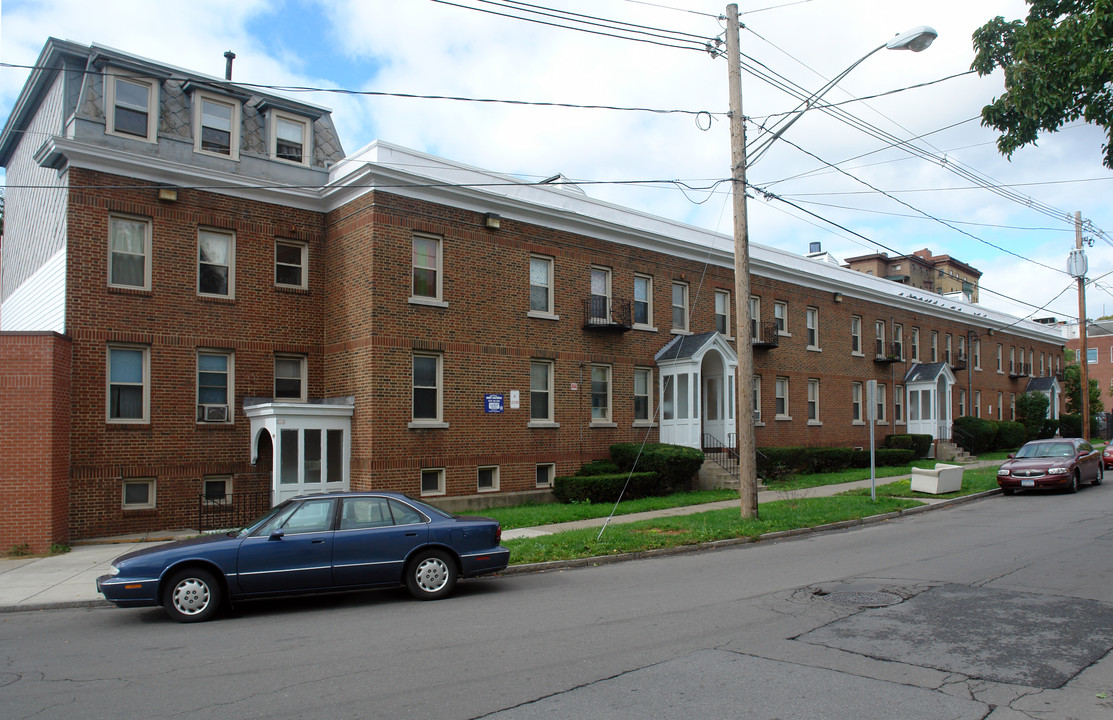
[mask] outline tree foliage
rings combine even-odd
[[[1066,412],[1072,414],[1079,414],[1081,410],[1081,371],[1078,363],[1072,363],[1064,366],[1064,384],[1063,388]],[[1104,411],[1100,387],[1097,380],[1088,377],[1089,393],[1089,410],[1092,415]]]
[[[1113,169],[1113,0],[1026,0],[1030,12],[1025,20],[1006,21],[999,15],[974,32],[973,43],[976,55],[972,68],[984,77],[999,67],[1004,70],[1005,92],[982,110],[982,125],[999,130],[998,150],[1007,157],[1026,145],[1035,144],[1040,131],[1054,132],[1065,124],[1081,118],[1106,130],[1107,141],[1103,148],[1105,166]]]
[[[1015,407],[1017,420],[1025,426],[1029,438],[1037,437],[1044,422],[1047,418],[1050,402],[1048,396],[1039,392],[1027,392],[1017,398]]]

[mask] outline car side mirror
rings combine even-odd
[[[281,540],[284,536],[284,530],[276,530],[269,535],[268,541],[274,541]]]

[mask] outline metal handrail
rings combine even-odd
[[[729,447],[710,433],[702,433],[702,446],[706,458],[711,460],[720,466],[733,477],[739,478],[739,457],[736,447]]]
[[[271,507],[271,490],[231,493],[219,498],[207,498],[203,493],[198,496],[198,531],[203,532],[225,529],[243,528]]]

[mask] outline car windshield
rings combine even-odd
[[[1068,443],[1041,443],[1026,445],[1020,448],[1014,457],[1021,458],[1071,457],[1074,453],[1072,444]]]
[[[236,537],[241,538],[249,536],[256,530],[263,525],[269,522],[275,517],[287,509],[292,501],[287,500],[272,508],[247,526],[238,533]]]

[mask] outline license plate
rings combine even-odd
[[[1034,487],[1035,481],[1031,479],[1021,479],[1021,487]]]

